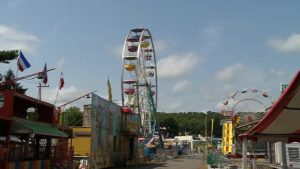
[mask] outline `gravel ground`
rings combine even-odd
[[[188,155],[178,156],[177,158],[170,160],[169,160],[162,162],[149,162],[148,164],[136,166],[134,168],[133,166],[127,167],[117,168],[120,169],[207,169],[203,158],[202,155],[197,154],[195,155]]]

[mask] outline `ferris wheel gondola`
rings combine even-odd
[[[123,64],[121,80],[122,102],[123,109],[130,110],[131,114],[136,114],[139,116],[140,128],[140,132],[145,135],[154,134],[156,125],[156,120],[155,113],[157,105],[157,73],[155,53],[152,37],[149,30],[144,28],[138,28],[136,29],[131,29],[127,35],[124,43],[122,55],[122,62]]]

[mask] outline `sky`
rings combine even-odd
[[[268,93],[274,100],[280,96],[280,84],[288,84],[299,69],[300,57],[300,14],[299,9],[300,1],[261,1],[257,0],[247,1],[234,0],[230,1],[202,0],[204,1],[190,0],[183,1],[177,0],[168,1],[154,0],[150,1],[140,0],[25,0],[0,0],[0,50],[20,49],[32,66],[22,72],[18,72],[18,77],[41,71],[46,63],[48,68],[57,68],[53,71],[48,72],[49,88],[42,88],[42,99],[58,106],[97,89],[96,94],[104,98],[108,98],[107,79],[111,82],[113,101],[120,102],[121,94],[122,50],[126,36],[130,29],[142,27],[149,29],[152,35],[156,56],[158,77],[157,110],[167,112],[195,112],[218,111],[222,110],[222,103],[229,97],[232,92],[248,89],[256,89]],[[39,80],[35,79],[20,80],[21,85],[28,89],[27,95],[37,98]],[[0,73],[4,74],[8,69],[17,70],[16,60],[8,64],[0,64]],[[81,107],[90,101],[86,99],[81,99],[69,105]],[[65,86],[58,92],[60,72],[64,74]],[[256,103],[248,103],[254,106],[259,107]]]

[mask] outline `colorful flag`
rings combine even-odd
[[[108,100],[111,101],[112,101],[112,89],[110,84],[109,77],[107,82],[108,92]]]
[[[23,54],[21,50],[20,49],[19,56],[17,62],[18,69],[22,72],[26,69],[30,67],[31,67],[30,63],[29,63]]]
[[[46,62],[44,66],[43,73],[42,72],[43,76],[43,83],[46,84],[47,84],[48,80],[47,71],[47,67]]]
[[[59,86],[60,91],[63,86],[64,88],[64,82],[63,73],[61,71],[61,73],[60,81]]]

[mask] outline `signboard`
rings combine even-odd
[[[222,142],[222,150],[223,154],[227,154],[232,152],[233,135],[232,130],[233,132],[233,130],[232,126],[233,127],[231,122],[224,122],[223,125]]]
[[[235,111],[226,111],[224,110],[221,112],[223,116],[231,116],[229,117],[233,116],[234,112]]]

